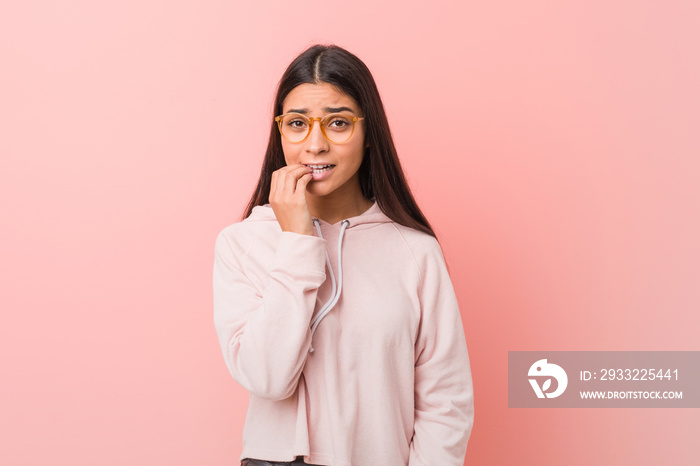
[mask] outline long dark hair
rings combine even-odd
[[[302,52],[289,66],[279,82],[274,105],[274,115],[282,115],[284,98],[297,86],[306,83],[328,83],[354,99],[359,105],[364,115],[367,147],[359,170],[359,180],[363,196],[368,199],[374,198],[380,208],[389,218],[402,225],[436,236],[427,220],[417,205],[404,176],[393,141],[382,102],[374,80],[367,66],[357,57],[343,48],[333,45],[314,45]],[[286,165],[277,124],[271,119],[269,140],[257,186],[241,219],[248,217],[255,206],[269,203],[272,173]]]

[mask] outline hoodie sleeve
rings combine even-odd
[[[415,369],[414,434],[410,445],[409,466],[463,466],[474,417],[472,379],[464,331],[456,297],[439,244],[433,237],[434,246],[426,255],[421,265],[422,279],[420,294],[421,320],[415,346]]]
[[[222,232],[216,239],[213,278],[214,304],[214,322],[225,361],[232,377],[251,393],[262,398],[280,400],[291,396],[295,390],[311,344],[309,327],[315,304],[318,289],[325,279],[325,263],[326,241],[322,238],[290,232],[282,232],[268,275],[268,280],[262,293],[253,285],[243,272],[239,260],[245,252]]]

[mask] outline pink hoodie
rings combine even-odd
[[[241,457],[273,461],[291,461],[300,454],[307,463],[332,466],[462,466],[473,421],[473,390],[466,342],[455,293],[438,242],[432,236],[398,224],[385,215],[376,203],[364,213],[332,225],[322,220],[313,219],[318,237],[282,231],[269,204],[255,207],[248,219],[224,228],[216,238],[214,272],[214,321],[225,361],[232,377],[251,393],[245,424]]]

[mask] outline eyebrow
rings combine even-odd
[[[347,111],[355,114],[355,111],[348,107],[324,107],[323,110],[326,113],[338,113],[343,111]],[[305,114],[309,113],[308,109],[304,108],[299,109],[290,109],[285,113],[296,113]]]

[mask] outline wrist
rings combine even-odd
[[[290,232],[312,236],[314,236],[314,232],[312,227],[310,226],[307,228],[290,228],[288,229],[282,228],[282,231]]]

